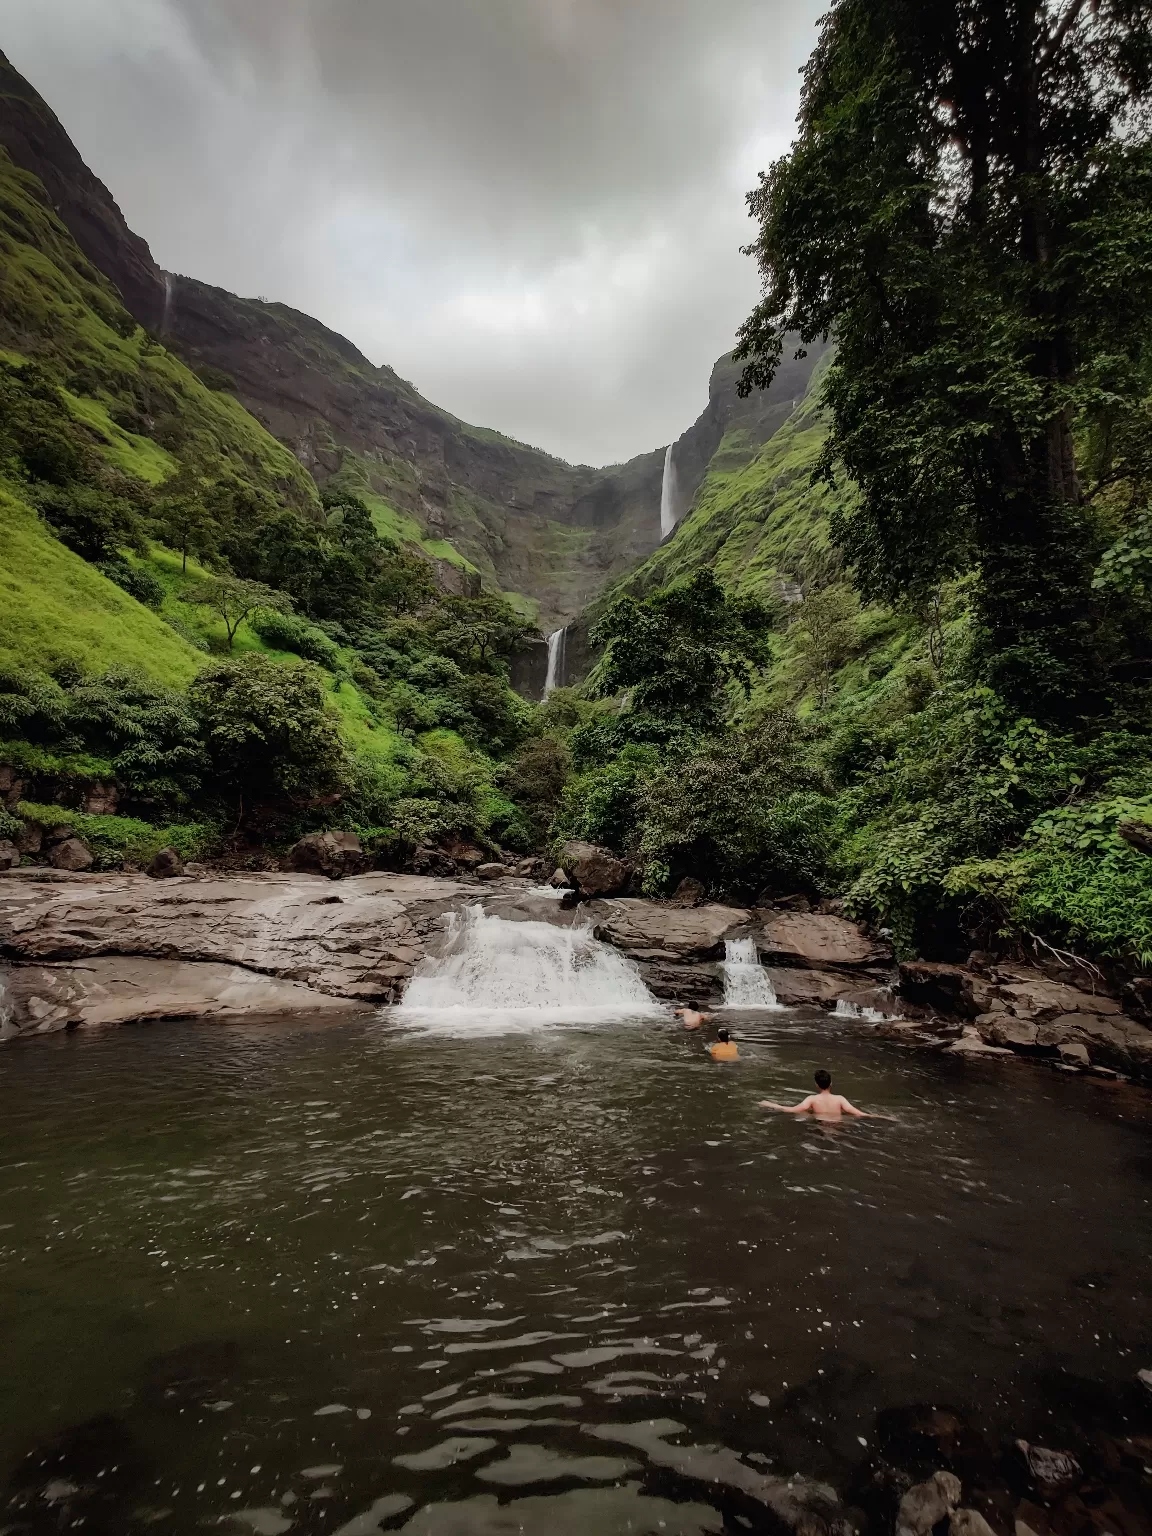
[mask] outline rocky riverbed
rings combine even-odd
[[[708,1005],[722,999],[724,940],[752,937],[780,1003],[863,1015],[888,1033],[962,1053],[1035,1055],[1066,1067],[1152,1076],[1152,1038],[1138,989],[1114,997],[1087,971],[1064,979],[1028,966],[990,961],[968,967],[917,962],[897,966],[888,944],[839,914],[788,907],[750,909],[705,902],[689,905],[619,896],[573,904],[517,878],[488,879],[373,872],[336,881],[308,873],[196,874],[161,880],[125,873],[97,875],[25,868],[0,877],[0,974],[4,979],[3,1030],[10,1036],[170,1018],[232,1020],[290,1014],[333,1015],[398,1002],[415,967],[441,940],[446,913],[473,902],[501,918],[585,924],[633,961],[655,997]]]

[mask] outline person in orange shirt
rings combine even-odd
[[[731,1038],[729,1030],[723,1027],[717,1030],[717,1040],[707,1048],[713,1060],[726,1061],[738,1059],[738,1050],[736,1044]]]

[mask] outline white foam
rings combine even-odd
[[[755,940],[751,937],[725,940],[724,981],[724,1008],[779,1010],[782,1006],[777,1000],[771,980],[764,967],[760,964]]]
[[[391,1014],[398,1022],[432,1031],[459,1034],[525,1033],[549,1027],[659,1016],[662,1012],[633,965],[609,946],[596,940],[587,926],[562,927],[539,921],[518,922],[486,915],[477,904],[461,914],[450,914],[443,955],[420,962],[402,1002]]]

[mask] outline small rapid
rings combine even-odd
[[[662,1013],[634,966],[609,946],[595,939],[589,927],[555,925],[542,921],[514,921],[485,914],[477,904],[460,913],[449,913],[442,955],[421,961],[393,1018],[427,1029],[467,1034],[525,1032],[551,1025],[658,1016]]]
[[[771,980],[764,967],[760,964],[755,939],[748,937],[725,940],[725,959],[723,963],[724,987],[724,1007],[740,1009],[780,1009]]]

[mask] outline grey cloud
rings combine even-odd
[[[164,265],[242,291],[284,299],[343,331],[377,361],[387,361],[448,409],[574,459],[604,463],[649,448],[681,432],[703,403],[708,368],[756,297],[755,269],[737,250],[749,232],[742,197],[758,166],[786,146],[795,109],[798,69],[811,45],[818,4],[783,0],[36,0],[0,0],[0,44],[41,89]]]

